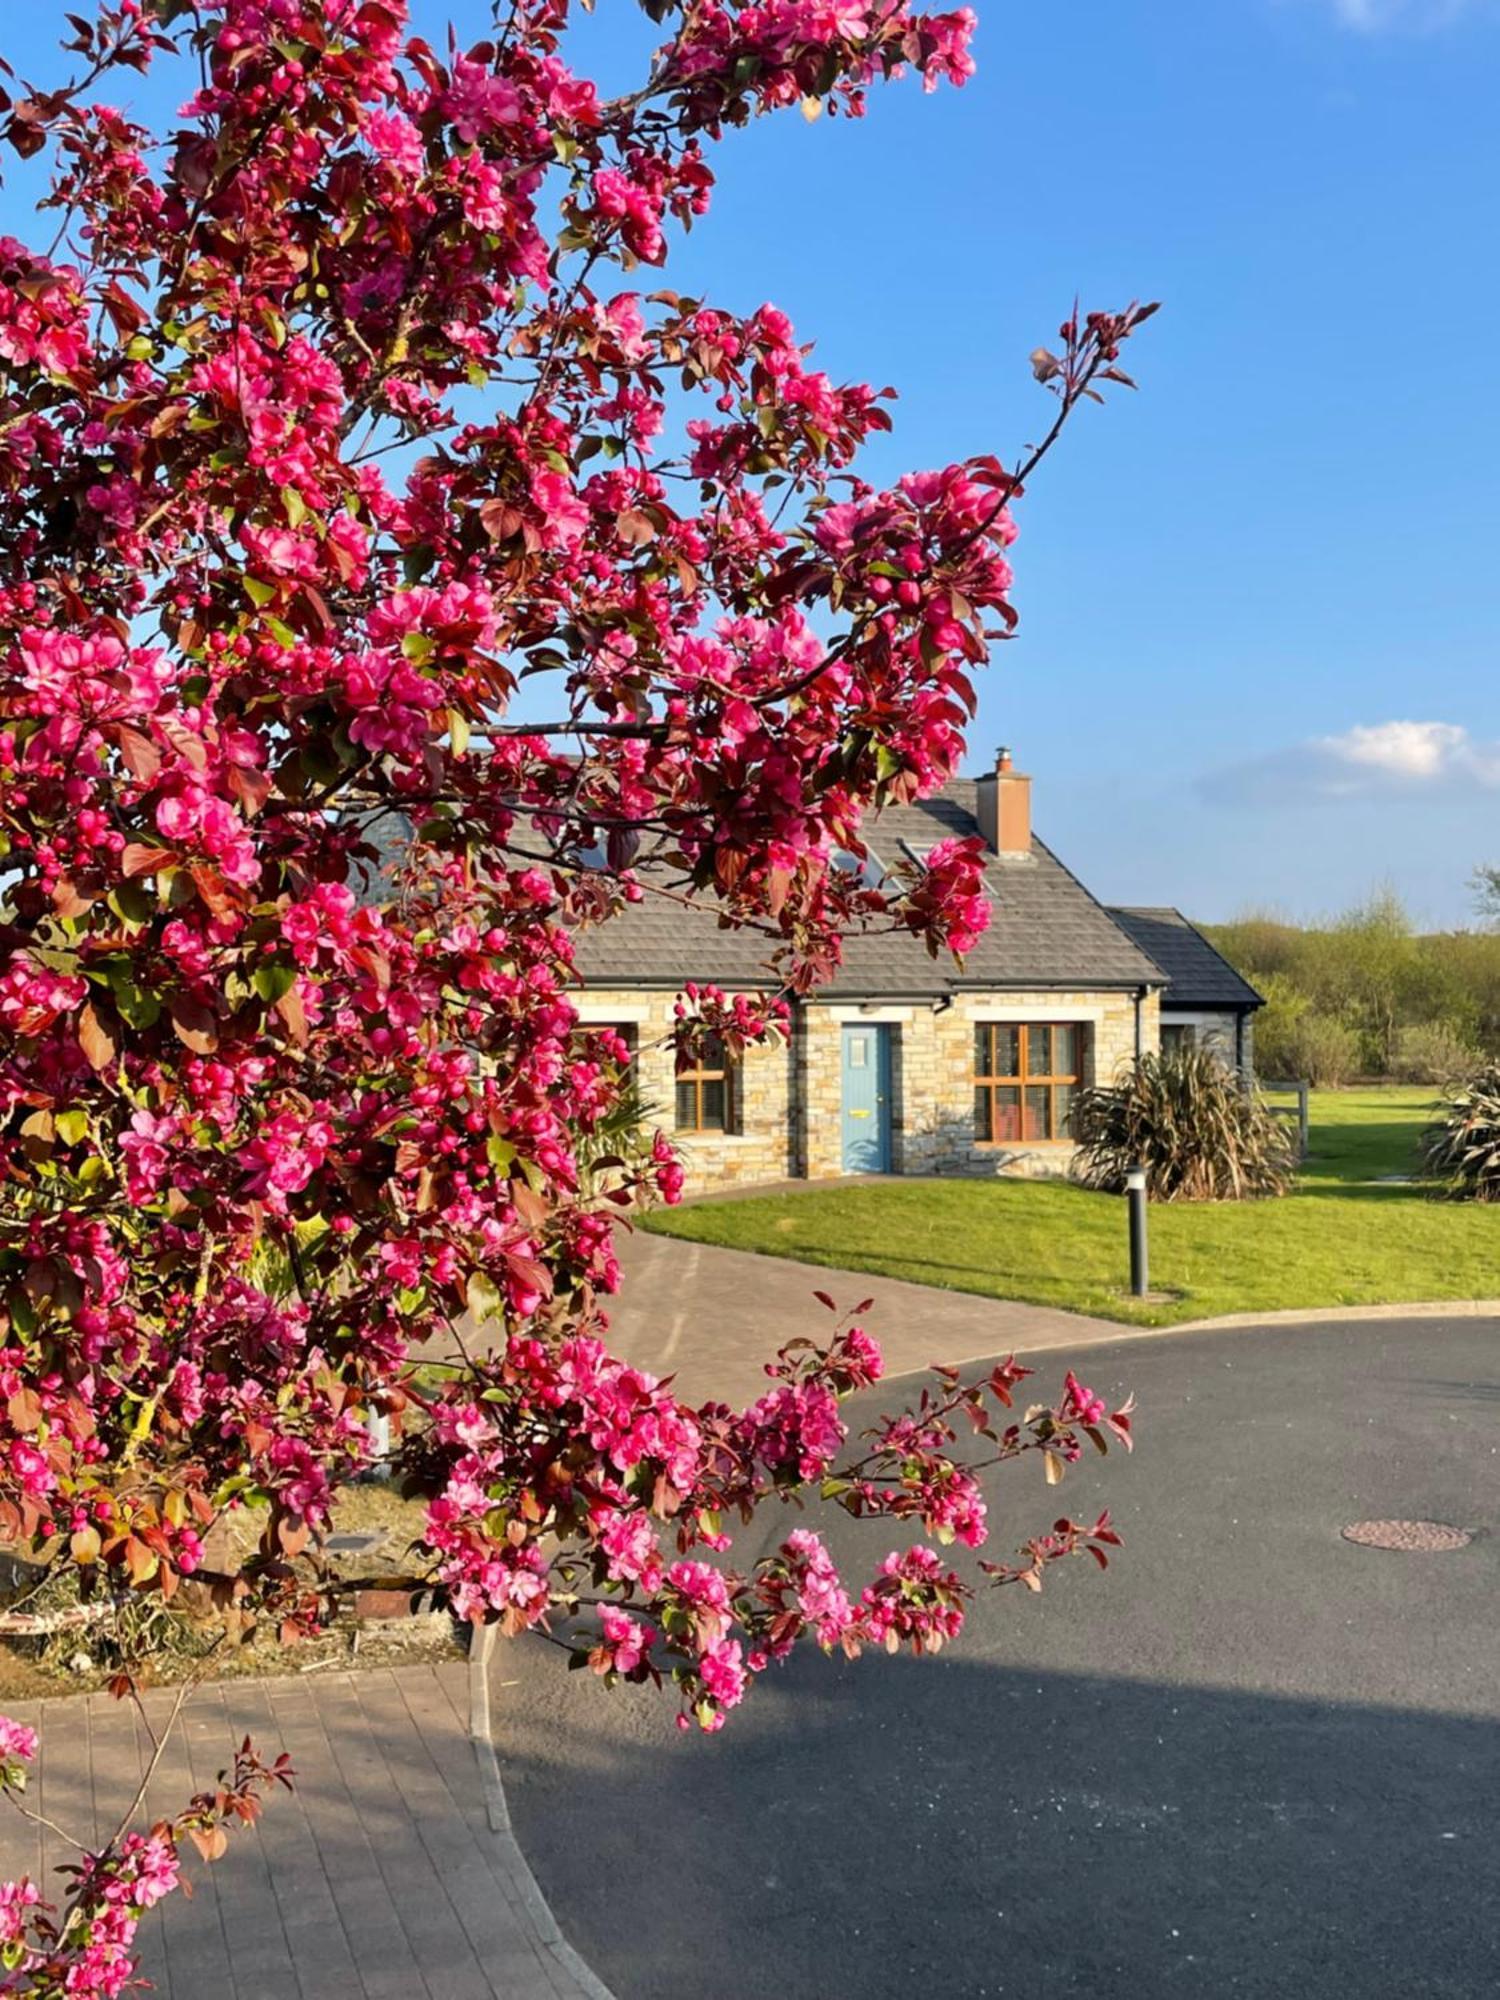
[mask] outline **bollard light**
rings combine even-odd
[[[1137,1167],[1127,1172],[1125,1184],[1128,1198],[1131,1277],[1131,1291],[1135,1297],[1145,1297],[1149,1289],[1148,1241],[1147,1234],[1147,1175],[1143,1167]]]

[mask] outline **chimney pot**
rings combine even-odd
[[[1001,746],[997,752],[994,772],[979,778],[976,789],[977,815],[983,836],[990,849],[1001,856],[1029,857],[1032,850],[1030,799],[1031,777],[1014,770],[1009,746]]]

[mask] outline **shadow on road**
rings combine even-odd
[[[507,1735],[506,1778],[523,1843],[571,1939],[624,2000],[911,2000],[911,1996],[1092,1995],[1098,2000],[1343,1991],[1362,2000],[1469,1999],[1500,1990],[1500,1896],[1494,1863],[1500,1824],[1500,1730],[1486,1720],[989,1666],[946,1654],[940,1662],[868,1659],[851,1668],[804,1656],[770,1678],[740,1719],[712,1743],[676,1734],[658,1701],[579,1685],[588,1677],[554,1675]]]

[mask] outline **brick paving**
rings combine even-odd
[[[298,1770],[296,1793],[276,1795],[258,1827],[236,1834],[223,1861],[210,1869],[188,1854],[194,1896],[169,1898],[143,1925],[144,1968],[163,2000],[612,2000],[564,1940],[511,1831],[497,1772],[470,1741],[468,1667],[454,1663],[211,1684],[193,1695],[151,1786],[147,1815],[166,1816],[214,1779],[247,1733],[268,1760],[285,1748]],[[873,1297],[866,1322],[885,1344],[890,1374],[980,1354],[1084,1346],[1128,1336],[1126,1328],[1077,1316],[640,1234],[620,1242],[627,1284],[611,1308],[617,1347],[639,1365],[676,1375],[682,1394],[748,1400],[764,1391],[763,1357],[792,1329],[819,1331],[826,1316],[810,1295],[821,1287],[847,1306]],[[8,1707],[41,1732],[42,1750],[29,1801],[81,1840],[96,1841],[109,1832],[139,1783],[152,1746],[134,1709],[99,1694]],[[49,1874],[72,1850],[0,1805],[0,1877],[27,1872],[50,1894]],[[147,1716],[158,1729],[173,1700],[167,1692],[147,1697]]]
[[[168,1899],[143,1924],[144,1970],[163,2000],[484,2000],[610,2000],[562,1940],[505,1820],[503,1800],[486,1778],[468,1734],[468,1669],[456,1662],[209,1685],[192,1695],[147,1797],[147,1816],[166,1815],[215,1778],[247,1733],[268,1760],[284,1748],[297,1768],[297,1790],[275,1795],[258,1827],[234,1834],[225,1859],[209,1869],[190,1851],[187,1870],[195,1894]],[[42,1751],[27,1800],[70,1834],[91,1842],[109,1832],[139,1783],[152,1746],[132,1707],[95,1695],[11,1706],[10,1712],[41,1731]],[[73,1857],[61,1840],[0,1806],[0,1876],[29,1872],[47,1894],[51,1869]],[[146,1713],[158,1730],[173,1699],[165,1693],[147,1696]]]
[[[1153,1332],[1034,1304],[1006,1301],[641,1232],[616,1238],[625,1281],[618,1298],[607,1301],[615,1349],[640,1368],[675,1377],[679,1393],[690,1401],[717,1397],[735,1403],[751,1401],[767,1389],[764,1364],[781,1342],[798,1333],[824,1337],[832,1321],[812,1295],[821,1289],[846,1310],[867,1299],[873,1303],[862,1321],[882,1346],[889,1377],[1006,1353],[1070,1352]]]

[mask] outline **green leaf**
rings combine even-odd
[[[278,586],[265,579],[247,575],[242,578],[246,593],[257,608],[263,608],[278,595]]]
[[[120,883],[108,895],[107,902],[110,909],[129,929],[138,930],[150,921],[156,910],[156,899],[136,881]]]
[[[297,972],[296,964],[283,960],[272,960],[258,965],[251,974],[251,985],[258,996],[270,1006],[278,1002],[294,983]]]
[[[83,1108],[73,1107],[57,1114],[55,1120],[56,1132],[67,1145],[75,1145],[85,1137],[89,1128],[88,1112]]]
[[[470,1274],[466,1288],[466,1298],[470,1310],[480,1322],[493,1317],[500,1311],[501,1296],[498,1288],[488,1274],[477,1270]]]
[[[129,1026],[137,1031],[149,1028],[157,1022],[162,1012],[161,1002],[156,994],[143,990],[129,977],[111,977],[111,989],[118,1011]]]
[[[291,528],[296,529],[307,516],[308,508],[301,494],[295,487],[286,486],[281,489],[281,498]]]

